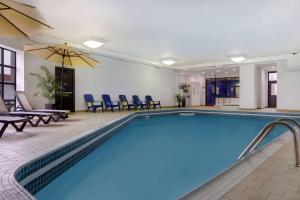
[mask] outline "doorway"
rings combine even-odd
[[[271,71],[273,72],[268,72],[268,107],[271,108],[276,108],[277,106],[277,72],[275,71]]]
[[[63,88],[64,88],[62,100],[62,105],[60,105],[61,100],[60,99],[60,91],[56,91],[55,106],[56,109],[70,110],[71,112],[75,112],[75,70],[71,68],[64,68],[63,71]],[[55,76],[60,80],[62,69],[61,67],[55,67]]]
[[[206,82],[206,106],[213,106],[215,105],[216,91],[216,83],[215,79],[207,79]]]

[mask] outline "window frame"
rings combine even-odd
[[[5,90],[5,85],[12,85],[14,88],[14,93],[16,90],[17,72],[17,55],[16,51],[9,49],[0,46],[0,55],[1,53],[0,66],[1,73],[0,78],[1,78],[0,82],[0,85],[2,93],[0,94],[2,98],[7,106],[11,107],[16,105],[16,98],[15,95],[13,99],[6,99],[4,98]],[[5,62],[4,56],[4,52],[7,51],[8,51],[14,54],[14,62],[15,66],[5,65],[4,60]],[[4,70],[5,68],[9,68],[13,70],[14,70],[14,74],[12,74],[14,77],[14,81],[12,82],[8,82],[4,80],[4,75],[5,77]]]

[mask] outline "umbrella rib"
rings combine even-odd
[[[0,2],[5,6],[6,6],[11,9],[17,12],[18,13],[19,13],[37,22],[44,25],[45,26],[52,29],[54,28],[50,26],[34,18],[30,16],[15,9],[9,6],[4,3]],[[27,4],[26,6],[28,6]]]
[[[28,4],[17,2],[13,0],[13,2],[18,3],[16,4],[20,4],[31,8],[36,8],[36,7]]]
[[[94,67],[92,65],[83,58],[77,53],[74,51],[73,52],[85,62],[91,67]]]
[[[99,63],[99,61],[97,61],[97,60],[90,57],[88,58],[96,62],[97,63]],[[80,53],[81,51],[84,55],[85,52],[79,50]],[[76,54],[79,55],[81,54]]]
[[[5,20],[20,32],[22,33],[20,34],[22,34],[26,37],[28,37],[28,35],[26,34],[19,28],[14,24],[11,22],[4,16],[0,13],[0,16],[3,17],[4,21]]]
[[[1,2],[0,3],[2,5],[7,7],[5,8],[0,8],[0,10],[2,10],[11,9],[9,7],[5,5]]]
[[[68,56],[71,66],[73,66],[71,59],[70,52],[68,52]]]
[[[48,47],[42,47],[44,48],[40,48],[27,50],[25,51],[27,52],[40,50],[48,49]]]
[[[48,45],[47,49],[50,51],[55,52],[60,55],[62,56],[61,52],[60,54],[59,51],[60,50],[62,49],[60,48],[57,50],[53,47],[49,45]]]
[[[55,52],[51,51],[52,52],[54,52],[46,58],[44,59],[47,60],[54,55],[58,53],[57,52],[61,49],[57,49],[59,50],[53,51]],[[49,50],[48,47],[47,49]],[[59,53],[59,55],[60,55],[60,54]]]

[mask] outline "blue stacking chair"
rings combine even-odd
[[[136,110],[137,108],[138,110],[139,106],[142,111],[144,108],[145,107],[149,109],[149,107],[148,107],[146,102],[141,101],[138,95],[134,95],[132,96],[133,100],[133,103],[135,107]]]
[[[121,103],[122,109],[123,111],[126,106],[130,112],[131,107],[134,107],[134,104],[129,102],[127,99],[128,98],[124,95],[119,95],[120,105]]]
[[[153,97],[149,95],[146,95],[145,99],[149,109],[152,105],[153,109],[157,109],[156,108],[158,105],[161,110],[161,106],[160,101],[155,101],[151,98]]]
[[[92,112],[96,112],[97,107],[98,108],[101,108],[103,113],[104,109],[103,111],[103,102],[99,101],[95,101],[93,95],[91,94],[84,94],[84,99],[87,106],[87,112],[91,109],[94,111]]]
[[[109,107],[113,113],[115,107],[118,107],[119,111],[121,110],[120,107],[120,103],[117,101],[112,101],[110,97],[111,96],[107,94],[103,94],[102,97],[105,107],[105,109],[106,111]]]

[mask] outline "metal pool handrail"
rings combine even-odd
[[[288,122],[291,122],[295,124],[298,128],[299,131],[300,129],[300,125],[296,120],[288,118],[283,118],[272,122],[266,125],[253,140],[240,155],[238,158],[238,160],[239,160],[244,157],[248,154],[253,152],[258,144],[267,136],[269,135],[269,134],[273,129],[275,127],[278,125],[282,125],[288,128],[293,135],[294,139],[295,153],[296,163],[296,167],[300,167],[300,157],[299,146],[299,136],[298,131],[296,131],[294,127],[289,124]]]

